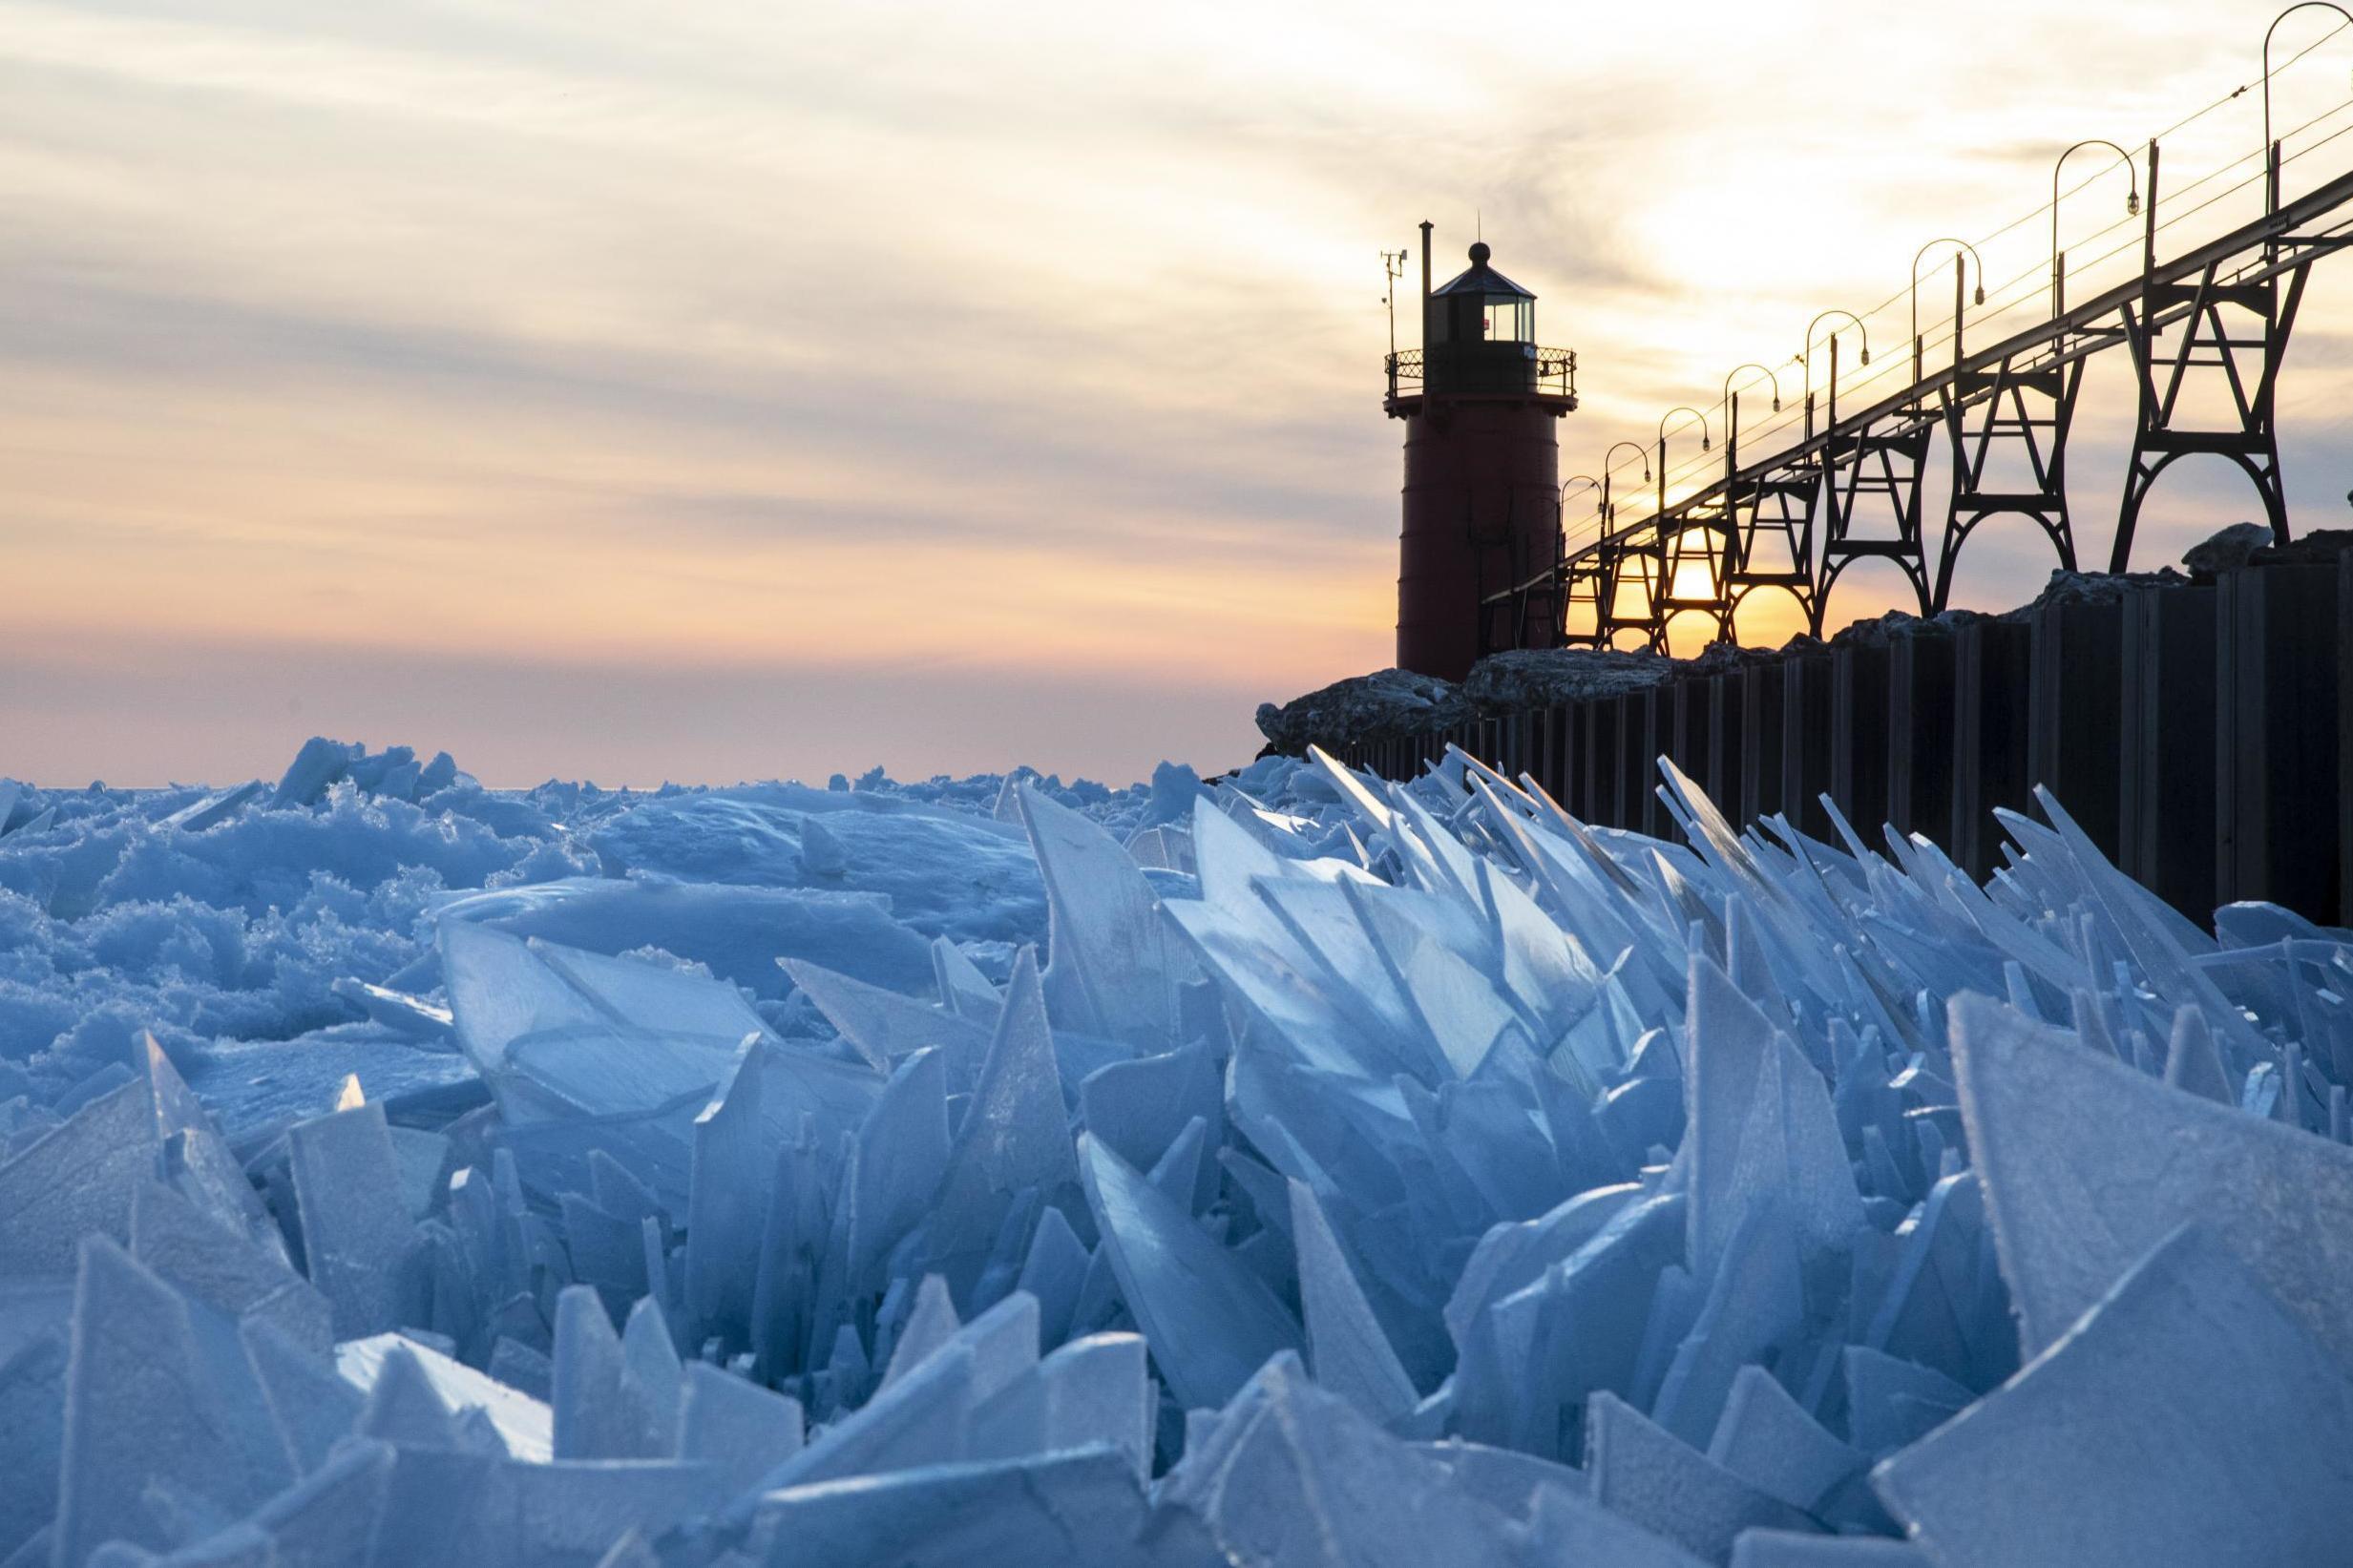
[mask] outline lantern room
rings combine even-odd
[[[1535,389],[1538,369],[1533,294],[1489,265],[1490,248],[1480,241],[1469,248],[1472,266],[1428,295],[1424,309],[1424,389],[1430,392],[1510,392]]]

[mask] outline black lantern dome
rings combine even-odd
[[[1424,353],[1429,391],[1509,391],[1534,387],[1537,362],[1533,294],[1489,265],[1490,248],[1477,241],[1469,249],[1470,267],[1428,295],[1424,324]]]

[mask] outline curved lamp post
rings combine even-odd
[[[1667,473],[1666,444],[1669,425],[1677,414],[1687,414],[1699,423],[1702,434],[1702,452],[1712,449],[1709,427],[1704,415],[1689,406],[1678,406],[1662,416],[1657,438],[1657,512],[1662,518],[1666,505],[1665,495]]]
[[[1604,489],[1601,481],[1587,474],[1576,474],[1562,482],[1559,491],[1559,541],[1556,552],[1559,556],[1565,557],[1565,516],[1566,497],[1570,488],[1579,483],[1586,484],[1598,493]]]
[[[1919,248],[1913,260],[1910,282],[1910,321],[1914,348],[1914,381],[1916,388],[1924,375],[1924,343],[1919,327],[1918,308],[1919,262],[1930,249],[1941,244],[1955,245],[1954,364],[1957,367],[1962,357],[1962,329],[1966,259],[1976,261],[1979,282],[1974,294],[1974,303],[1982,307],[1986,302],[1983,284],[1984,267],[1982,257],[1968,241],[1949,237],[1930,240]]]
[[[2269,54],[2273,33],[2279,23],[2297,10],[2315,8],[2332,10],[2353,26],[2353,13],[2329,0],[2300,0],[2296,4],[2290,5],[2275,17],[2266,31],[2262,48],[2263,155],[2266,164],[2266,216],[2276,212],[2278,205],[2279,170],[2277,150],[2273,141],[2269,89],[2271,76]]]
[[[1671,585],[1669,579],[1669,529],[1666,521],[1667,443],[1668,428],[1678,414],[1688,415],[1700,425],[1703,454],[1711,448],[1709,428],[1704,414],[1687,406],[1678,406],[1662,416],[1658,427],[1656,473],[1657,485],[1654,516],[1655,550],[1658,573],[1653,608],[1657,610],[1657,601],[1671,597]]]
[[[1867,367],[1870,362],[1867,328],[1860,318],[1846,310],[1834,308],[1820,312],[1808,326],[1803,349],[1798,357],[1804,368],[1806,432],[1809,440],[1813,432],[1813,393],[1811,382],[1811,354],[1815,331],[1825,319],[1840,315],[1855,324],[1862,341],[1859,364]],[[1828,383],[1828,421],[1835,426],[1838,357],[1838,336],[1835,332],[1829,337],[1830,362]]]
[[[1647,452],[1642,446],[1629,440],[1623,440],[1614,444],[1605,455],[1604,471],[1602,478],[1602,513],[1605,531],[1614,527],[1614,507],[1610,497],[1610,481],[1611,460],[1619,448],[1631,448],[1643,465],[1643,479],[1647,482],[1651,478]]]
[[[1772,410],[1777,413],[1781,406],[1776,375],[1773,369],[1756,362],[1748,362],[1734,367],[1726,375],[1721,408],[1727,433],[1726,449],[1726,470],[1728,478],[1736,465],[1738,418],[1738,391],[1732,384],[1743,371],[1754,370],[1765,375],[1773,387]]]
[[[2126,205],[2127,217],[2137,216],[2141,209],[2137,173],[2131,156],[2115,143],[2102,138],[2088,138],[2073,145],[2061,154],[2053,168],[2051,212],[2052,319],[2064,315],[2064,256],[2058,246],[2058,235],[2061,171],[2068,157],[2074,152],[2087,147],[2105,147],[2116,153],[2127,171],[2131,183]]]

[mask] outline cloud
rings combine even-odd
[[[1943,13],[1829,1],[1677,11],[1509,5],[1457,27],[1405,4],[786,8],[731,0],[656,11],[628,0],[321,8],[295,0],[1,6],[0,498],[21,635],[54,654],[140,629],[103,687],[49,671],[94,706],[23,708],[7,732],[41,774],[84,773],[179,675],[269,641],[371,692],[362,665],[452,651],[544,758],[518,778],[641,743],[583,720],[557,678],[816,690],[828,679],[892,756],[1004,715],[1130,766],[1145,749],[1090,694],[1216,747],[1248,742],[1248,705],[1386,661],[1394,588],[1398,426],[1380,415],[1380,250],[1434,219],[1440,279],[1481,224],[1506,271],[1537,290],[1544,341],[1578,348],[1586,407],[1561,428],[1564,472],[1589,471],[1614,441],[1654,442],[1659,409],[1689,403],[1717,419],[1724,369],[1746,359],[1781,366],[1825,304],[1868,316],[1875,366],[1842,367],[1841,402],[1900,386],[1909,327],[1903,268],[1926,235],[1980,236],[1995,303],[1969,318],[1973,343],[2040,317],[2048,238],[2033,217],[2053,151],[2079,133],[2136,140],[2250,75],[2255,35],[2190,0],[2084,12],[1993,0],[1958,30]],[[2283,387],[2292,494],[2335,521],[2351,294],[2316,282]],[[2080,517],[2103,555],[2130,399],[2103,368],[2079,414]],[[2212,195],[2257,133],[2242,99],[2168,139],[2167,214]],[[2243,512],[2229,476],[2185,470],[2152,502],[2152,550]],[[958,716],[892,721],[912,700],[845,653],[967,671]],[[665,703],[715,725],[697,767],[759,772],[770,742],[668,686]],[[2281,116],[2299,124],[2332,100],[2346,47],[2332,42],[2281,74]],[[2031,538],[1987,537],[1985,595],[2023,597],[2047,569]],[[274,754],[284,722],[214,706],[221,755]],[[2075,255],[2116,215],[2096,182],[2062,213]],[[621,770],[641,778],[694,737],[664,731]],[[1946,284],[1932,259],[1922,307],[1934,359]],[[1670,465],[1692,483],[1715,461],[1677,435]],[[2236,220],[2227,200],[2173,233]],[[1750,451],[1774,423],[1751,405]]]

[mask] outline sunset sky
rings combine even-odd
[[[48,783],[234,780],[279,769],[307,734],[447,749],[493,784],[583,776],[607,784],[1038,767],[1127,782],[1166,755],[1221,769],[1251,755],[1253,705],[1391,661],[1400,428],[1381,414],[1381,251],[1435,221],[1441,280],[1481,228],[1502,270],[1537,291],[1538,337],[1579,351],[1584,408],[1562,426],[1565,476],[1688,403],[1712,420],[1732,365],[1788,362],[1817,310],[1870,308],[1875,370],[1902,371],[1906,264],[1931,236],[1989,237],[1984,341],[2043,310],[2052,157],[2083,136],[2131,147],[2251,81],[2272,4],[1678,5],[1076,4],[521,3],[93,3],[0,6],[0,772]],[[2297,526],[2346,527],[2353,261],[2318,268],[2280,393]],[[2317,9],[2280,27],[2273,116],[2291,138],[2291,194],[2352,164],[2353,37]],[[2166,137],[2162,215],[2227,192],[2254,171],[2261,110],[2253,91]],[[2131,408],[2119,352],[2092,368],[2070,457],[2089,555],[2105,558]],[[2157,492],[2134,564],[2153,567],[2256,504],[2220,464],[2184,468]],[[2087,152],[2069,162],[2061,241],[2081,256],[2126,241],[2122,174]],[[2031,596],[2051,560],[2023,531],[1986,539],[1961,597],[1992,608]],[[2254,215],[2251,187],[2180,221],[2162,248]],[[1922,288],[1923,326],[1943,329],[1951,262],[1932,254]],[[1833,625],[1892,603],[1883,576],[1834,600]]]

